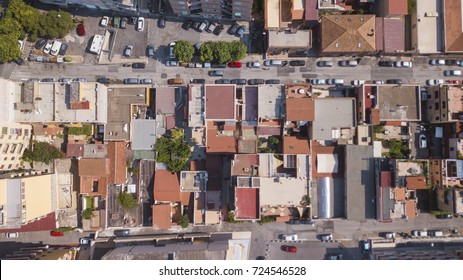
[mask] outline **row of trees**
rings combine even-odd
[[[245,44],[239,41],[233,41],[229,42],[223,41],[218,41],[216,42],[207,42],[202,44],[199,51],[201,61],[206,62],[225,63],[231,61],[238,61],[244,59],[246,56],[247,49]],[[175,44],[174,50],[174,54],[178,61],[187,62],[191,62],[192,59],[195,53],[195,48],[190,42],[186,41],[180,41]]]
[[[60,38],[66,35],[75,26],[70,13],[61,11],[51,11],[47,13],[42,13],[38,10],[26,4],[21,0],[10,0],[4,18],[0,20],[0,62],[4,63],[20,57],[21,54],[18,43],[18,39],[22,39],[29,35],[29,41],[36,41],[39,37]]]

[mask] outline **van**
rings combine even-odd
[[[182,78],[171,78],[173,79],[169,79],[168,82],[169,85],[180,85],[184,83],[184,82]]]
[[[265,60],[264,63],[265,66],[281,66],[283,65],[283,61],[281,60]]]
[[[208,72],[209,76],[222,76],[224,75],[224,71],[222,70],[213,70]]]
[[[126,84],[137,84],[139,83],[139,79],[137,78],[127,78],[123,80],[123,83]]]
[[[54,56],[58,55],[59,52],[61,47],[62,43],[58,41],[54,41],[54,42],[51,48],[50,54]]]

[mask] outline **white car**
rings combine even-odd
[[[282,240],[287,241],[297,241],[298,239],[298,238],[297,234],[283,234],[280,236]]]
[[[430,79],[426,81],[426,84],[429,85],[439,85],[444,83],[444,80],[440,79]]]
[[[334,79],[327,79],[326,82],[327,84],[332,85],[342,85],[344,84],[344,80],[342,79],[338,79],[332,78]]]
[[[167,66],[171,67],[178,66],[178,62],[175,60],[167,60],[165,64]]]
[[[100,24],[102,27],[107,27],[110,20],[108,16],[105,16],[101,19]]]
[[[445,60],[441,59],[431,59],[429,62],[430,65],[445,65]]]
[[[365,80],[353,80],[352,83],[353,86],[359,86],[364,84],[365,82]]]
[[[400,68],[408,68],[412,67],[412,62],[404,61],[396,61],[394,64],[395,67]]]
[[[460,70],[448,70],[444,71],[444,76],[461,76],[462,74]]]
[[[311,82],[313,85],[323,85],[325,84],[325,80],[323,79],[312,79]]]
[[[54,41],[54,42],[51,48],[50,54],[54,56],[58,55],[59,52],[61,47],[62,43],[58,41]]]
[[[85,238],[80,238],[79,240],[79,244],[84,245],[90,245],[92,240],[93,239],[87,238],[83,237]]]
[[[53,43],[54,42],[48,42],[45,46],[43,50],[43,51],[45,54],[49,54],[51,50]]]
[[[177,43],[173,42],[169,44],[169,56],[171,59],[175,59],[176,58],[174,52],[174,48],[176,44]]]
[[[373,80],[372,83],[375,84],[384,84],[384,81],[380,80]]]
[[[5,233],[5,237],[10,238],[16,238],[20,235],[19,234],[18,232],[12,232],[8,233]]]
[[[141,31],[140,32],[144,30],[144,21],[145,21],[143,17],[139,17],[137,21],[137,31]]]
[[[260,62],[248,62],[247,65],[248,68],[260,68],[261,66]]]

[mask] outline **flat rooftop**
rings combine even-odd
[[[205,191],[208,179],[208,176],[207,171],[181,171],[180,176],[180,190],[184,192],[194,192]]]
[[[282,118],[283,116],[285,101],[285,93],[283,85],[260,85],[258,88],[258,115],[259,119],[271,120],[276,119]]]
[[[285,47],[290,48],[300,48],[307,49],[311,48],[312,44],[312,34],[311,30],[299,30],[295,33],[293,33],[282,31],[272,31],[271,29],[268,33],[269,47],[272,48],[279,48],[277,47],[283,48]]]
[[[418,86],[406,85],[382,85],[377,87],[377,98],[380,116],[380,121],[419,121],[421,118],[421,112],[419,88]]]
[[[281,205],[288,206],[295,205],[299,205],[301,200],[303,196],[308,194],[307,185],[307,180],[288,177],[289,178],[279,177],[275,178],[271,178],[259,177],[260,191],[260,206],[265,205],[270,206]]]
[[[356,127],[356,120],[355,105],[356,103],[354,98],[317,98],[315,101],[315,116],[312,125],[312,138],[316,140],[333,140],[333,129]]]
[[[235,217],[238,219],[259,219],[260,217],[259,188],[235,188]]]
[[[204,89],[203,85],[195,84],[190,84],[188,90],[188,123],[189,127],[205,127],[205,108],[204,93]]]
[[[442,11],[441,6],[442,0],[427,0],[425,1],[417,1],[416,6],[416,17],[412,17],[412,26],[416,24],[416,29],[412,29],[413,35],[417,37],[412,39],[412,47],[416,49],[419,53],[436,53],[443,50],[442,38],[444,27],[442,24]]]
[[[235,103],[235,85],[204,85],[205,90],[206,106],[206,119],[211,120],[236,120]]]

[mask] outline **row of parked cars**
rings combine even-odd
[[[39,50],[43,48],[43,53],[48,54],[50,54],[54,56],[61,55],[65,55],[69,46],[65,43],[56,40],[54,41],[50,41],[50,43],[47,39],[41,38],[35,43],[34,47]]]
[[[111,21],[110,17],[106,16],[103,16],[100,22],[100,26],[104,27],[113,26],[111,27],[117,28],[126,29],[128,24],[132,24],[136,26],[136,30],[140,32],[144,30],[145,20],[143,17],[131,17],[131,18],[116,16]]]
[[[189,30],[191,29],[195,30],[200,33],[205,32],[211,33],[217,36],[221,34],[224,29],[224,25],[216,22],[210,22],[207,20],[200,21],[202,22],[189,20],[183,23],[181,27],[185,30]],[[230,27],[227,32],[228,34],[233,35],[237,37],[242,37],[246,31],[246,27],[235,22]],[[158,22],[158,26],[160,26],[159,21]]]

